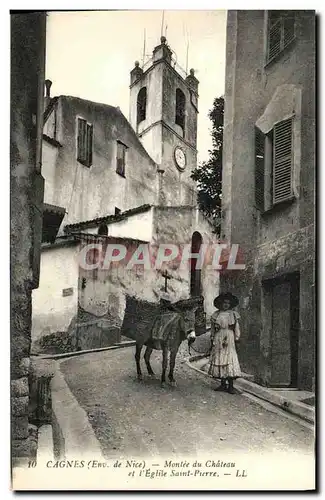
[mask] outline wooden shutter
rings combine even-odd
[[[264,190],[265,182],[265,136],[256,126],[255,131],[255,203],[257,209],[263,212],[265,208],[264,196],[265,196]]]
[[[274,129],[273,150],[273,202],[274,204],[291,199],[292,195],[292,168],[293,164],[292,143],[292,117],[275,125]]]
[[[84,119],[78,118],[78,126],[77,149],[77,160],[84,165],[90,167],[92,164],[93,135],[93,126],[89,124]]]
[[[285,48],[288,45],[294,40],[295,36],[295,19],[294,14],[293,14],[283,19],[283,43]]]
[[[116,168],[117,173],[118,173],[123,176],[124,174],[123,159],[121,158],[117,158],[117,170]]]
[[[283,51],[295,38],[295,11],[269,11],[268,30],[268,51],[267,58],[268,62],[270,61]]]
[[[78,129],[77,150],[77,157],[78,161],[83,162],[85,161],[85,144],[86,128],[87,124],[85,120],[78,118]]]
[[[86,159],[87,165],[88,166],[90,167],[92,164],[92,159],[93,139],[93,126],[88,124],[87,125],[87,155]]]
[[[281,52],[281,19],[279,19],[276,23],[269,27],[268,40],[268,58],[269,62],[271,60],[277,55]]]
[[[126,146],[119,142],[117,144],[117,163],[116,172],[123,176],[125,176],[125,154]]]

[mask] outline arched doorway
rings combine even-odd
[[[184,134],[185,124],[185,116],[186,100],[185,95],[179,87],[176,91],[175,115],[175,123],[181,127],[183,131],[183,135]]]
[[[196,269],[197,259],[195,258],[191,258],[190,293],[192,297],[197,297],[202,295],[201,269]],[[196,310],[195,315],[195,332],[197,336],[199,336],[206,333],[206,319],[203,302]],[[200,250],[203,241],[200,232],[194,232],[192,236],[191,249],[191,254],[198,254]]]
[[[144,87],[140,89],[140,90],[137,97],[137,124],[141,123],[142,121],[146,119],[146,115],[147,95],[147,91],[146,87]]]
[[[201,275],[201,269],[196,269],[197,259],[195,258],[191,258],[191,262],[190,267],[191,271],[190,284],[190,292],[191,296],[200,296],[202,292]],[[191,247],[191,254],[199,253],[202,243],[202,235],[198,232],[194,232],[192,236]]]

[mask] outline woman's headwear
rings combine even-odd
[[[222,304],[224,300],[229,300],[230,304],[231,309],[232,308],[237,306],[239,302],[238,298],[236,296],[229,292],[225,292],[227,293],[222,293],[214,299],[214,306],[218,309],[220,309],[221,305]]]

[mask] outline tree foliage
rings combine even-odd
[[[220,234],[221,218],[222,173],[222,156],[223,134],[224,108],[224,97],[219,97],[214,100],[212,109],[209,111],[208,116],[212,122],[212,128],[211,132],[212,138],[212,150],[209,150],[209,159],[196,167],[192,173],[192,178],[197,182],[198,194],[198,206],[201,211],[212,223],[217,233]]]

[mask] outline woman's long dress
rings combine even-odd
[[[235,345],[235,340],[238,340],[240,336],[240,331],[238,321],[239,316],[237,312],[231,310],[229,311],[218,311],[213,314],[211,318],[211,337],[212,347],[210,357],[210,365],[208,373],[215,378],[228,378],[226,377],[236,378],[242,376]],[[217,328],[219,324],[220,329]],[[232,325],[233,329],[230,328]]]

